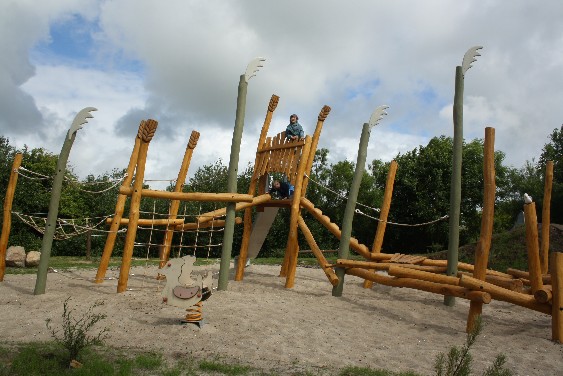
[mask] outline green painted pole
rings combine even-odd
[[[453,110],[453,121],[454,129],[453,144],[452,167],[450,194],[449,225],[449,230],[447,260],[447,270],[446,272],[448,276],[457,276],[458,252],[459,254],[459,228],[461,209],[461,187],[462,163],[463,141],[463,106],[464,76],[466,71],[470,68],[472,63],[477,60],[474,58],[481,55],[476,51],[483,47],[477,46],[469,49],[464,56],[462,66],[456,66],[455,87]],[[444,304],[452,307],[455,303],[455,297],[446,295],[444,297]]]
[[[87,119],[93,117],[89,112],[97,110],[92,107],[88,107],[81,110],[76,116],[66,136],[57,162],[56,171],[54,178],[45,230],[42,242],[41,253],[36,280],[34,295],[39,295],[45,293],[49,261],[55,232],[63,181],[66,170],[67,161],[78,130],[82,128],[83,124],[87,123]]]
[[[257,58],[249,63],[245,74],[241,75],[239,80],[236,113],[228,172],[227,189],[228,193],[237,193],[237,187],[238,167],[241,141],[243,132],[248,82],[249,79],[254,76],[264,59]],[[218,290],[228,290],[229,269],[232,252],[232,245],[234,233],[236,203],[228,203],[226,207],[226,214],[221,258],[218,285]]]
[[[370,135],[371,128],[376,125],[385,113],[386,106],[380,106],[373,113],[369,123],[364,123],[360,140],[356,165],[354,174],[343,218],[340,242],[338,255],[339,259],[347,259],[349,256],[350,240],[351,236],[353,219],[362,178],[365,168],[365,164],[367,157],[367,151]],[[345,269],[341,267],[336,267],[335,272],[338,277],[338,284],[332,288],[332,295],[336,297],[342,296],[344,281]]]

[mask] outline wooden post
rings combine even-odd
[[[461,275],[459,282],[460,286],[477,291],[481,291],[490,293],[493,299],[504,301],[546,314],[551,314],[551,308],[549,304],[543,304],[537,301],[536,300],[533,295],[517,292],[506,289],[476,278],[465,275]]]
[[[311,232],[305,222],[301,216],[299,216],[298,221],[299,227],[304,235],[313,253],[317,259],[321,267],[325,273],[331,284],[334,286],[338,283],[338,278],[322,253],[315,240]]]
[[[87,123],[87,118],[92,118],[91,111],[97,111],[92,107],[88,107],[83,109],[76,115],[70,128],[67,133],[57,161],[56,169],[52,187],[45,229],[42,240],[40,261],[39,262],[35,287],[34,291],[34,295],[45,294],[49,261],[56,228],[60,200],[62,192],[63,181],[65,176],[68,158],[78,130],[82,128],[83,124]]]
[[[174,192],[182,192],[187,174],[191,161],[192,156],[200,135],[200,133],[194,130],[191,134],[184,155],[175,185]],[[160,270],[164,267],[169,258],[170,250],[174,232],[174,225],[171,224],[167,226],[165,233],[159,266]],[[180,203],[180,200],[175,199],[170,202],[170,206],[168,219],[172,220],[176,219]]]
[[[276,95],[272,95],[269,103],[268,108],[259,139],[256,154],[253,175],[250,182],[248,193],[253,196],[255,195],[257,181],[259,180],[260,174],[257,166],[260,159],[260,150],[266,139],[271,122],[273,114],[278,104],[280,98]],[[243,223],[244,222],[243,232],[240,250],[239,252],[238,263],[235,267],[235,281],[242,281],[244,277],[244,268],[246,264],[248,252],[248,248],[250,237],[252,230],[252,207],[245,208]]]
[[[457,274],[458,251],[459,245],[459,226],[461,210],[461,185],[463,141],[463,101],[464,79],[463,71],[461,66],[456,66],[454,102],[453,105],[453,123],[454,129],[452,163],[452,170],[450,194],[448,252],[447,253],[448,266],[447,275],[453,276]],[[447,296],[444,299],[444,304],[448,306],[453,306],[456,300]]]
[[[305,170],[305,175],[310,175],[314,161],[315,156],[323,125],[327,117],[331,110],[329,106],[325,105],[321,110],[318,116],[318,119],[316,127],[312,137],[312,142],[311,149]],[[302,197],[305,196],[309,180],[309,176],[305,176],[304,179],[302,193]]]
[[[86,243],[86,260],[89,261],[91,260],[91,248],[92,230],[90,229],[88,229],[86,233],[87,234]]]
[[[473,273],[474,277],[481,280],[485,280],[493,230],[495,195],[496,190],[495,177],[494,143],[495,135],[495,130],[491,127],[485,128],[484,163],[483,169],[484,179],[484,198],[482,214],[480,236],[475,253],[475,265]],[[469,334],[473,329],[477,318],[482,312],[482,303],[471,301],[470,306],[466,330]]]
[[[550,258],[550,264],[552,279],[552,339],[561,343],[563,343],[563,253],[557,252],[552,252]]]
[[[396,172],[397,170],[397,163],[394,159],[390,164],[386,182],[385,189],[382,206],[381,205],[379,221],[377,227],[376,233],[371,252],[374,253],[380,253],[382,245],[391,202]],[[363,284],[363,288],[371,288],[374,282],[367,280],[365,280]]]
[[[254,58],[247,66],[245,73],[241,75],[239,80],[235,121],[232,138],[227,180],[227,191],[230,193],[237,193],[237,188],[238,165],[240,154],[240,149],[244,125],[248,82],[262,66],[261,63],[266,60],[262,58]],[[225,227],[224,229],[220,265],[218,284],[218,290],[227,290],[228,285],[230,261],[232,256],[232,247],[234,232],[236,203],[228,203],[226,207]]]
[[[94,283],[102,283],[104,279],[115,243],[123,214],[126,201],[128,196],[119,192],[118,196],[115,211],[106,240]],[[139,125],[137,134],[135,138],[135,142],[133,150],[131,154],[128,166],[126,170],[126,176],[123,181],[121,187],[123,188],[130,187],[133,179],[136,164],[137,164],[138,157],[141,140],[141,134],[144,127],[145,120],[142,120]]]
[[[287,267],[287,273],[285,287],[288,288],[293,288],[295,279],[299,247],[298,242],[298,219],[300,216],[300,200],[303,186],[304,174],[312,143],[311,136],[306,136],[304,145],[302,149],[301,159],[298,166],[294,192],[292,200],[291,209],[288,239],[286,249],[286,256],[288,260]]]
[[[542,288],[543,284],[542,279],[542,273],[541,271],[538,238],[538,231],[536,209],[535,204],[533,201],[532,203],[524,205],[525,222],[526,232],[526,246],[528,254],[528,268],[530,279],[530,283],[533,293]]]
[[[149,118],[143,125],[140,136],[141,140],[134,183],[133,186],[133,193],[131,197],[129,220],[125,241],[117,289],[118,293],[124,292],[127,287],[128,279],[136,234],[138,221],[140,213],[139,213],[141,198],[141,193],[143,184],[148,148],[158,126],[158,122]]]
[[[0,282],[3,281],[5,273],[5,261],[8,242],[11,229],[11,215],[13,200],[18,178],[18,169],[20,168],[22,160],[22,153],[16,153],[14,159],[7,188],[3,206],[3,215],[2,232],[0,238]]]
[[[548,268],[550,233],[550,210],[552,190],[554,161],[547,161],[546,165],[544,193],[542,213],[542,232],[540,254],[540,262],[542,275],[548,273],[549,267]]]

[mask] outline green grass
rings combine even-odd
[[[88,261],[85,257],[65,256],[54,256],[49,258],[49,267],[58,270],[83,269],[97,269],[100,263],[100,258],[92,258]],[[18,268],[14,267],[6,267],[6,274],[36,274],[39,269],[36,267]],[[157,266],[160,260],[156,258],[151,259],[133,259],[131,262],[131,266]],[[203,259],[203,258],[196,261],[195,265],[206,265],[218,263],[219,259]],[[115,257],[110,259],[108,267],[119,267],[122,261],[122,257]]]
[[[80,359],[82,367],[74,369],[69,368],[67,361],[67,355],[64,349],[53,342],[36,342],[9,346],[0,344],[0,376],[36,375],[47,376],[64,375],[83,376],[90,375],[95,376],[99,375],[110,376],[149,375],[177,376],[186,375],[220,375],[237,376],[254,375],[269,376],[278,375],[275,371],[258,369],[253,367],[223,360],[216,356],[211,359],[202,360],[186,359],[172,360],[167,362],[162,354],[152,352],[142,353],[136,353],[131,350],[124,350],[111,348],[104,346],[97,346],[86,349]],[[419,376],[413,372],[405,372],[399,373],[381,369],[375,370],[368,367],[348,367],[341,370],[324,370],[320,373],[316,371],[304,371],[291,374],[305,376],[324,375],[329,374],[341,376]]]

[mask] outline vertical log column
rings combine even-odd
[[[0,238],[0,283],[3,279],[5,274],[5,261],[7,248],[11,226],[11,213],[14,196],[18,178],[18,169],[20,168],[22,160],[22,154],[20,153],[15,154],[15,155],[6,192],[6,194],[3,206],[3,215],[2,232]]]
[[[293,288],[295,279],[299,247],[298,244],[298,219],[300,215],[300,201],[303,185],[304,173],[311,148],[311,136],[306,136],[304,145],[302,150],[301,159],[298,167],[294,193],[292,200],[289,233],[286,249],[286,254],[288,257],[286,282],[285,285],[286,288]]]
[[[546,165],[544,193],[542,213],[542,233],[540,251],[540,262],[542,274],[546,274],[548,271],[550,232],[550,210],[552,190],[554,161],[547,161]]]
[[[391,161],[386,183],[382,206],[381,209],[375,237],[372,248],[371,253],[374,254],[380,253],[386,227],[386,223],[388,218],[393,190],[397,167],[397,161]],[[363,288],[371,288],[374,282],[366,279],[363,284]]]
[[[182,192],[187,174],[191,161],[192,156],[200,135],[200,133],[194,130],[191,134],[185,152],[175,185],[174,192]],[[176,199],[171,201],[170,206],[168,219],[172,222],[167,226],[163,243],[163,248],[159,268],[162,269],[165,265],[169,258],[170,250],[174,232],[174,227],[173,220],[177,218],[178,209],[181,201]]]
[[[134,184],[131,199],[129,220],[125,242],[117,289],[118,293],[124,292],[127,287],[128,279],[136,234],[139,217],[139,213],[144,176],[146,162],[149,144],[153,137],[158,125],[157,121],[148,118],[142,126],[140,130],[140,137],[141,141],[140,145]]]
[[[314,161],[315,156],[319,141],[322,128],[327,117],[331,110],[330,106],[324,105],[319,114],[317,124],[314,133],[312,137],[312,142],[311,149],[305,170],[305,175],[310,175]],[[306,191],[309,181],[309,176],[304,177],[303,187],[301,195],[303,197],[305,197]]]
[[[563,253],[557,252],[553,252],[550,257],[550,264],[552,280],[552,339],[561,343],[563,343]]]
[[[118,196],[115,211],[106,240],[100,262],[94,282],[99,283],[103,282],[115,243],[123,214],[126,201],[128,196],[120,193]],[[144,119],[140,123],[134,146],[126,172],[126,176],[121,185],[122,188],[129,188],[132,182],[134,173],[138,158],[141,141],[141,136],[145,121]]]
[[[480,236],[475,253],[475,263],[473,277],[485,281],[493,228],[495,196],[496,187],[495,180],[494,149],[494,142],[495,132],[494,128],[488,127],[485,130],[484,157],[484,198],[481,225]],[[468,333],[473,330],[476,318],[482,313],[483,302],[471,301],[466,329]]]
[[[533,294],[543,287],[542,275],[540,263],[538,236],[538,228],[535,202],[524,205],[525,224],[526,232],[526,246],[528,254],[528,269],[531,288]]]
[[[277,107],[280,98],[276,95],[272,95],[268,107],[266,116],[259,139],[255,160],[253,176],[250,182],[248,194],[255,195],[256,186],[260,173],[258,164],[260,160],[260,150],[265,142],[274,111]],[[244,277],[244,269],[248,255],[248,249],[250,237],[252,229],[252,207],[248,207],[244,212],[243,233],[238,260],[238,264],[234,266],[236,268],[234,280],[237,281],[242,281]]]

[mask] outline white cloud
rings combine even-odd
[[[465,76],[464,126],[466,138],[483,137],[485,125],[496,127],[496,149],[506,152],[508,162],[517,166],[539,155],[552,130],[561,124],[562,112],[563,23],[559,20],[563,7],[559,0],[546,0],[539,6],[529,1],[462,3],[438,0],[421,3],[403,0],[392,2],[290,1],[274,3],[248,2],[223,3],[175,0],[160,3],[137,0],[100,1],[58,1],[45,2],[9,1],[0,4],[0,41],[6,46],[0,59],[0,132],[21,143],[44,145],[58,153],[61,135],[76,110],[89,105],[100,109],[75,142],[89,144],[72,152],[71,159],[79,171],[99,172],[126,167],[139,120],[148,116],[159,121],[159,128],[150,149],[146,174],[175,177],[190,133],[194,129],[202,133],[189,172],[220,157],[228,164],[235,113],[238,80],[252,57],[263,56],[268,60],[249,84],[240,168],[253,159],[257,139],[271,93],[281,96],[270,134],[284,130],[289,113],[297,112],[306,131],[313,132],[319,110],[326,104],[333,108],[325,123],[319,147],[329,147],[332,157],[355,160],[362,126],[377,105],[389,104],[388,116],[371,135],[368,158],[389,160],[399,152],[406,152],[436,136],[453,134],[451,107],[453,99],[455,71],[468,47],[482,45],[481,55]],[[69,60],[30,60],[29,52],[38,41],[49,41],[49,26],[76,13],[93,23],[95,67],[86,68]],[[48,127],[59,131],[43,141],[36,132]],[[124,60],[142,67],[127,74]],[[93,136],[94,129],[104,132],[101,143]],[[9,128],[19,119],[17,131]]]

